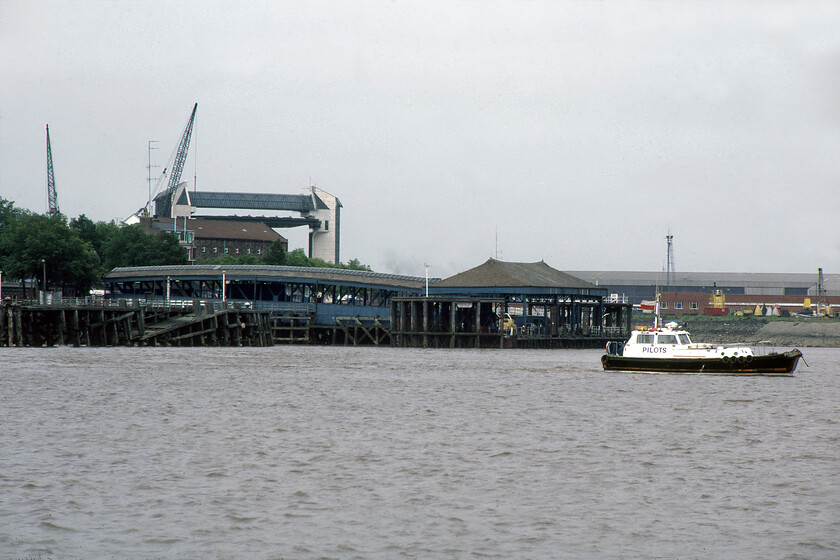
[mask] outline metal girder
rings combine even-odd
[[[192,111],[190,118],[180,141],[171,172],[167,190],[171,193],[176,188],[180,181],[180,179],[187,156],[191,134],[193,128],[197,107],[197,102]]]
[[[48,201],[48,212],[51,217],[59,213],[59,209],[57,201],[57,195],[55,185],[55,181],[53,163],[49,131],[49,126],[46,124],[46,139],[47,161],[47,179]]]
[[[271,228],[287,228],[303,226],[307,226],[313,228],[319,228],[321,225],[321,221],[315,218],[305,217],[298,218],[290,217],[275,217],[269,216],[265,217],[237,216],[225,216],[195,215],[193,219],[199,219],[229,221],[236,221],[262,223]]]

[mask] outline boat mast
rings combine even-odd
[[[660,328],[660,293],[657,287],[655,299],[654,318],[654,328]]]

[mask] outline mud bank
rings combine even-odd
[[[840,347],[840,322],[831,320],[791,321],[744,318],[733,318],[729,320],[715,320],[687,317],[677,321],[691,333],[692,341],[725,344],[744,342],[752,344],[762,341],[769,341],[769,345],[780,347],[827,347],[836,348]]]

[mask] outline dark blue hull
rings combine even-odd
[[[643,358],[627,357],[609,354],[602,355],[601,361],[604,370],[619,371],[665,373],[694,373],[736,375],[769,375],[788,376],[792,375],[802,354],[799,350],[795,349],[782,353],[774,353],[741,359],[707,358],[703,359],[663,358]]]

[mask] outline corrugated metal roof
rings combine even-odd
[[[728,287],[807,287],[816,284],[818,273],[774,273],[702,272],[689,272],[677,271],[671,273],[671,286],[716,286],[721,288]],[[570,273],[585,279],[594,281],[600,285],[659,286],[664,287],[667,281],[665,272],[639,271],[571,271]],[[825,274],[824,279],[830,290],[840,285],[840,274]]]
[[[190,199],[193,206],[200,208],[220,208],[266,210],[309,212],[316,208],[311,195],[305,195],[258,193],[210,192],[204,191],[190,192]]]
[[[531,263],[506,262],[496,260],[491,258],[483,264],[433,284],[436,290],[443,288],[474,288],[507,287],[553,288],[595,289],[596,286],[568,274],[552,268],[543,261]]]

